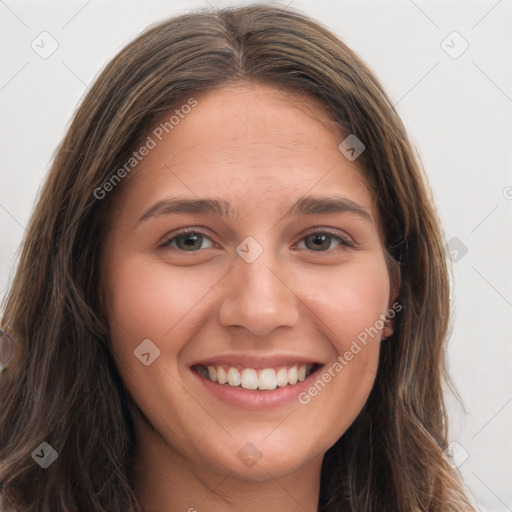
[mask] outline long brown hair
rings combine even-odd
[[[127,46],[104,69],[83,100],[58,150],[28,228],[14,281],[6,300],[2,328],[15,340],[16,356],[0,377],[0,484],[17,511],[88,511],[140,510],[132,488],[132,465],[135,442],[128,397],[111,357],[109,333],[100,291],[99,261],[108,226],[112,201],[130,177],[103,198],[94,193],[126,162],[136,145],[161,115],[202,91],[244,81],[269,84],[320,100],[344,134],[355,134],[367,147],[358,160],[373,191],[384,229],[387,253],[399,264],[401,280],[398,301],[403,308],[394,320],[394,334],[382,344],[379,367],[374,387],[357,420],[325,455],[322,469],[319,511],[425,511],[440,512],[474,510],[465,496],[459,477],[442,453],[447,448],[447,427],[443,396],[445,344],[449,325],[449,278],[440,227],[419,159],[390,100],[367,65],[330,31],[296,10],[260,5],[246,7],[195,11],[153,26]],[[45,441],[59,454],[56,463],[43,471],[30,456]]]

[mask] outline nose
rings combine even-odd
[[[255,336],[265,336],[277,328],[285,326],[290,327],[297,324],[299,317],[299,299],[295,292],[288,273],[284,272],[278,258],[273,255],[272,251],[266,249],[250,264],[241,257],[237,257],[232,270],[227,280],[225,291],[220,309],[220,321],[224,327],[243,327]]]

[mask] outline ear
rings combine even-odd
[[[387,318],[382,333],[384,339],[388,338],[394,333],[394,317],[396,316],[396,312],[402,309],[402,305],[398,310],[396,301],[399,295],[400,291],[401,280],[400,263],[389,255],[387,253],[387,263],[390,281],[390,292],[388,304],[388,311],[393,311],[393,316]]]
[[[382,340],[384,340],[388,338],[392,335],[394,331],[393,328],[393,324],[392,320],[388,318],[382,331]]]

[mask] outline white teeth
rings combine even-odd
[[[208,366],[208,373],[209,379],[215,382],[216,380],[217,382],[217,371],[215,367]]]
[[[241,374],[241,387],[253,390],[258,388],[258,376],[256,370],[249,368],[245,368]]]
[[[294,366],[288,370],[288,380],[289,384],[294,384],[297,382],[298,378],[298,373],[297,368],[298,367]]]
[[[275,370],[271,369],[264,369],[260,371],[258,379],[258,388],[261,390],[274,390],[277,386],[276,378],[276,374]]]
[[[229,385],[234,386],[239,386],[241,382],[241,377],[240,373],[236,368],[230,367],[228,371],[228,381]]]
[[[287,368],[283,367],[278,370],[276,377],[277,386],[282,387],[287,385],[288,383],[288,372]]]
[[[217,367],[217,382],[220,384],[224,384],[228,382],[228,379],[227,374],[223,367],[222,366],[218,366],[220,367]],[[215,380],[212,381],[215,382]]]
[[[245,368],[241,371],[236,367],[212,366],[203,367],[200,373],[206,377],[211,381],[236,387],[240,386],[245,389],[252,390],[273,390],[277,388],[295,384],[304,380],[311,371],[314,365],[301,364],[288,367],[280,367],[277,371],[273,368],[267,368],[259,370],[251,368]]]

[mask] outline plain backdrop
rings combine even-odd
[[[512,511],[512,275],[510,268],[512,249],[512,0],[470,1],[425,1],[421,0],[369,1],[288,0],[277,3],[301,10],[325,24],[361,56],[376,73],[395,104],[424,163],[440,213],[453,262],[454,324],[449,349],[449,370],[465,405],[466,412],[450,397],[452,455],[481,511]],[[149,25],[192,8],[209,6],[205,0],[183,1],[90,1],[35,2],[7,0],[0,2],[0,101],[1,123],[0,152],[0,298],[4,296],[16,264],[17,253],[39,189],[76,106],[99,71],[127,43]],[[209,0],[210,6],[243,5],[249,3]]]

